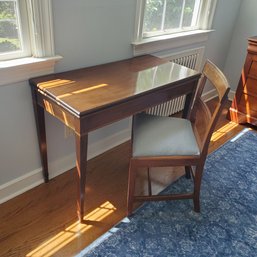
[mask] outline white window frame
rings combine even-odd
[[[29,28],[30,30],[31,55],[23,58],[15,59],[4,61],[0,61],[0,86],[14,83],[26,80],[32,77],[39,76],[46,74],[53,73],[54,69],[55,63],[63,57],[55,55],[54,46],[53,26],[52,15],[52,0],[20,0],[22,1],[26,1],[27,7]]]
[[[199,18],[199,27],[195,30],[186,31],[177,33],[173,33],[169,34],[165,33],[154,35],[149,32],[149,37],[143,37],[143,31],[144,13],[146,5],[146,0],[137,0],[137,6],[134,41],[132,43],[134,50],[134,55],[139,55],[143,54],[152,53],[168,49],[177,47],[206,41],[208,38],[208,32],[214,31],[211,28],[216,6],[218,0],[203,0],[200,10],[201,14]]]
[[[52,13],[52,0],[26,0],[28,7],[28,16],[31,17],[29,21],[30,29],[32,35],[31,39],[32,47],[32,55],[35,57],[42,57],[53,56],[55,55],[54,46],[53,28]]]

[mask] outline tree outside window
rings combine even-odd
[[[169,33],[196,29],[198,25],[199,15],[200,6],[201,0],[147,0],[146,3],[144,15],[143,32],[145,36],[149,36],[154,35],[159,32],[160,33]]]
[[[21,50],[20,30],[18,10],[16,1],[0,1],[0,54],[10,52]]]

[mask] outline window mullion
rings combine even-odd
[[[23,51],[24,49],[24,39],[21,32],[22,28],[21,27],[21,21],[20,10],[21,10],[19,5],[19,1],[15,1],[15,2],[18,7],[19,8],[15,8],[15,14],[17,18],[18,23],[18,25],[16,21],[16,27],[17,25],[19,29],[18,30],[18,37],[20,41],[20,44]]]
[[[180,20],[179,28],[181,29],[182,28],[184,15],[185,3],[186,0],[183,0],[182,9]]]
[[[167,0],[164,0],[163,9],[162,16],[161,27],[161,31],[164,31],[165,21],[166,12],[167,6]]]

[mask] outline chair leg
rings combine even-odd
[[[200,212],[200,192],[202,177],[204,164],[202,165],[200,165],[196,166],[195,176],[194,183],[194,199],[193,197],[194,205],[194,211],[196,212]]]
[[[191,177],[191,167],[189,166],[185,166],[185,177],[188,179],[192,178]]]
[[[134,165],[132,159],[130,162],[129,172],[128,181],[128,185],[127,202],[127,216],[129,216],[131,215],[133,210],[134,194],[135,189],[136,173],[136,166]]]

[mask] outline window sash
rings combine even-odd
[[[143,38],[147,37],[151,37],[156,35],[160,35],[176,33],[186,31],[195,30],[199,28],[199,24],[198,23],[199,19],[198,18],[200,14],[199,9],[200,11],[200,4],[204,1],[200,0],[195,0],[192,17],[191,20],[191,25],[189,26],[183,26],[183,23],[185,14],[186,0],[182,0],[181,9],[178,19],[178,26],[174,28],[166,28],[167,24],[166,23],[166,19],[168,15],[167,12],[167,0],[163,0],[162,13],[160,28],[160,29],[156,31],[143,31]],[[144,20],[146,17],[146,9],[145,7],[144,14]],[[144,26],[143,29],[144,30]]]
[[[213,17],[215,8],[216,6],[217,0],[196,0],[195,7],[199,7],[199,14],[195,13],[192,18],[192,25],[193,21],[196,25],[195,26],[187,27],[183,27],[183,26],[179,28],[173,29],[160,30],[152,32],[145,32],[143,31],[145,10],[146,8],[146,0],[138,0],[137,2],[136,25],[135,33],[135,37],[134,41],[139,42],[146,38],[165,35],[170,34],[182,33],[185,32],[197,30],[203,30],[210,29],[211,27]]]
[[[0,61],[8,60],[13,59],[24,57],[31,56],[31,47],[30,40],[29,25],[28,21],[27,8],[26,1],[22,0],[12,1],[14,0],[4,0],[7,1],[16,2],[17,4],[18,9],[16,13],[17,17],[19,38],[21,47],[19,50],[2,53],[0,53]]]
[[[51,57],[55,56],[54,45],[53,27],[52,14],[52,0],[18,0],[20,5],[21,18],[22,30],[22,34],[24,42],[23,53],[21,50],[18,54],[16,53],[11,54],[8,56],[0,56],[0,61],[17,59],[24,57],[34,57],[38,58],[45,57]]]

